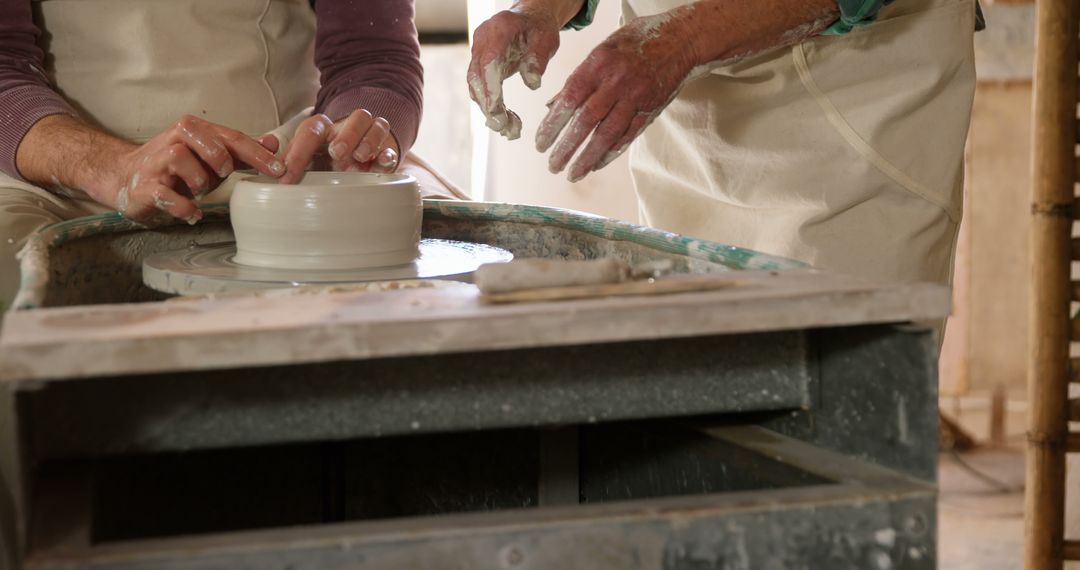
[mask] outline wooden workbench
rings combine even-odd
[[[702,293],[499,306],[483,305],[472,286],[114,303],[117,289],[131,298],[152,299],[134,283],[103,284],[133,274],[139,257],[194,239],[217,239],[228,227],[173,228],[150,239],[124,227],[93,222],[112,231],[60,239],[56,230],[39,244],[56,279],[33,279],[23,302],[36,308],[8,313],[0,333],[0,472],[10,492],[0,499],[0,512],[15,530],[7,541],[21,545],[32,568],[796,568],[933,568],[935,556],[936,344],[929,330],[903,323],[943,319],[950,304],[946,287],[879,284],[804,268],[767,256],[561,211],[489,205],[428,205],[424,235],[499,244],[519,256],[669,258],[689,272],[728,271],[738,286]],[[101,248],[113,252],[78,291],[70,269]]]

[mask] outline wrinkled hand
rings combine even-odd
[[[171,127],[140,146],[135,147],[110,161],[114,166],[112,177],[115,193],[106,197],[119,212],[131,220],[148,223],[158,221],[163,214],[195,224],[203,215],[195,200],[214,189],[235,170],[249,166],[268,176],[278,177],[285,173],[287,166],[259,142],[235,130],[188,115],[181,118]]]
[[[605,166],[619,156],[674,97],[693,69],[695,58],[687,47],[686,33],[679,22],[666,20],[664,15],[637,18],[615,32],[593,50],[571,75],[563,88],[549,105],[549,112],[537,130],[536,145],[539,152],[546,152],[566,128],[563,136],[549,156],[549,168],[554,173],[561,172],[584,141],[592,133],[592,138],[570,169],[569,180],[576,181]]]
[[[284,156],[287,172],[280,180],[285,183],[294,183],[300,180],[309,167],[339,171],[393,172],[399,164],[400,150],[396,139],[391,132],[389,123],[383,117],[373,117],[368,110],[358,109],[336,124],[323,114],[315,114],[300,123],[294,136],[285,148]],[[276,152],[278,143],[276,137],[270,136],[268,147]],[[325,147],[328,160],[321,154]]]
[[[534,90],[540,87],[541,79],[550,59],[558,49],[560,25],[553,15],[541,11],[515,8],[497,13],[478,27],[474,33],[471,62],[467,74],[470,96],[479,106],[487,118],[487,126],[511,140],[519,138],[521,129],[521,119],[513,112],[505,107],[501,82],[519,72],[526,86]]]

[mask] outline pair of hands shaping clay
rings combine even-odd
[[[195,224],[203,217],[199,202],[223,201],[218,189],[229,181],[235,172],[248,168],[285,184],[296,184],[309,169],[348,172],[393,172],[399,164],[397,143],[386,120],[360,108],[336,123],[309,107],[271,132],[252,138],[236,130],[189,115],[182,117],[170,127],[145,143],[120,152],[112,162],[119,165],[115,183],[94,199],[111,206],[131,220],[153,226],[173,217]]]

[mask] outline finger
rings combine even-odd
[[[378,117],[372,122],[371,126],[360,141],[352,154],[355,161],[362,163],[366,163],[375,159],[377,153],[381,151],[385,142],[390,134],[389,124],[384,118]]]
[[[172,142],[183,142],[214,170],[219,177],[224,178],[231,174],[237,168],[239,163],[247,164],[266,175],[276,177],[284,173],[285,165],[271,152],[254,140],[238,131],[208,122],[186,114],[175,124],[175,131],[180,134],[180,141]]]
[[[526,49],[518,67],[518,71],[527,87],[533,90],[539,89],[541,85],[541,79],[551,58],[557,50],[559,42],[558,35],[553,35],[537,32],[529,34],[526,39]]]
[[[566,125],[585,102],[597,89],[598,85],[592,73],[579,67],[567,81],[563,88],[552,100],[549,104],[549,111],[538,128],[536,136],[536,149],[542,153],[547,151],[555,141]]]
[[[280,147],[280,141],[276,135],[268,133],[260,136],[254,140],[258,143],[272,153],[276,154]],[[253,167],[243,162],[235,163],[235,168],[239,170],[252,169]]]
[[[502,83],[508,76],[517,71],[520,63],[520,50],[513,47],[513,36],[503,36],[489,39],[490,34],[484,33],[474,41],[473,55],[467,75],[470,96],[480,107],[487,119],[486,126],[512,140],[520,137],[520,119],[505,107],[503,97]],[[496,49],[487,46],[501,46]]]
[[[264,134],[256,139],[257,142],[272,153],[277,153],[280,148],[280,141],[276,135],[272,134]]]
[[[519,138],[522,128],[522,123],[520,117],[513,111],[506,108],[503,116],[499,121],[494,122],[490,119],[485,123],[487,127],[494,129],[501,135],[510,140],[515,140]]]
[[[236,160],[250,166],[262,174],[276,178],[286,173],[286,164],[273,153],[257,141],[238,131],[218,125],[212,125],[216,135]]]
[[[634,117],[626,131],[620,139],[615,143],[614,147],[601,157],[594,170],[599,170],[605,167],[619,157],[641,133],[645,130],[655,117],[655,114],[643,112],[638,112]]]
[[[485,116],[490,118],[503,115],[506,111],[503,100],[501,84],[504,78],[501,70],[502,66],[496,54],[486,54],[481,58],[474,57],[470,64],[470,68],[467,74],[467,81],[471,99],[478,104]]]
[[[362,139],[371,127],[375,119],[370,112],[364,109],[359,109],[350,114],[345,121],[335,124],[330,134],[328,152],[333,161],[345,161],[351,156]]]
[[[157,166],[169,175],[174,176],[182,180],[193,196],[198,197],[206,193],[210,188],[211,178],[203,163],[195,156],[187,146],[179,143],[168,146],[163,154],[164,158]]]
[[[344,172],[353,170],[353,167],[361,167],[362,170],[366,171],[367,169],[364,165],[360,165],[357,161],[352,158],[352,156],[348,156],[341,160],[332,160],[330,164],[330,170],[340,172]]]
[[[601,121],[606,118],[617,102],[617,97],[614,89],[603,88],[592,95],[574,116],[559,142],[552,151],[549,157],[549,170],[554,173],[561,172],[565,167],[579,147],[594,130]]]
[[[502,83],[512,72],[517,70],[521,58],[513,47],[514,38],[503,36],[502,37],[477,39],[474,43],[472,58],[467,74],[470,96],[481,108],[485,115],[489,115],[505,112],[502,95]]]
[[[575,161],[569,172],[569,178],[572,183],[580,180],[593,171],[602,158],[610,151],[628,129],[636,114],[635,105],[624,100],[617,103],[600,123],[596,127],[588,144]]]
[[[193,224],[202,218],[202,213],[193,201],[178,194],[170,188],[159,182],[148,180],[139,183],[137,174],[134,180],[135,184],[129,189],[125,187],[118,198],[118,202],[121,206],[120,211],[126,218],[143,223],[153,221],[162,211],[175,218],[181,219]]]
[[[235,168],[235,164],[225,145],[215,137],[209,123],[191,115],[185,115],[179,119],[174,126],[174,130],[178,135],[178,139],[169,142],[181,142],[185,144],[221,178],[227,177]]]
[[[503,100],[502,81],[510,74],[505,67],[505,63],[496,59],[487,63],[477,71],[470,71],[468,78],[470,96],[480,107],[486,118],[485,126],[497,132],[509,140],[514,140],[520,137],[521,127],[521,121],[518,115],[506,107]],[[509,69],[516,70],[516,66]],[[475,58],[473,64],[477,63]]]
[[[397,151],[392,148],[385,148],[377,156],[372,166],[372,171],[387,173],[393,172],[397,167],[399,163],[399,157]]]
[[[155,209],[166,213],[175,218],[183,220],[193,225],[202,218],[202,212],[194,202],[165,185],[156,183],[149,183],[143,191],[148,192],[152,204]]]
[[[333,126],[332,122],[326,115],[317,114],[303,121],[298,128],[296,134],[286,149],[285,155],[286,173],[280,179],[282,183],[292,184],[298,182],[302,177],[316,152],[326,141]]]

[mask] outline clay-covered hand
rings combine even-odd
[[[181,118],[171,127],[140,146],[135,146],[111,158],[110,190],[95,198],[112,207],[131,220],[148,223],[158,221],[164,214],[193,224],[202,218],[202,213],[195,200],[214,189],[235,170],[250,166],[265,175],[278,177],[285,173],[286,165],[260,143],[238,131],[188,115]]]
[[[684,20],[669,19],[666,14],[635,19],[619,29],[594,49],[569,77],[563,88],[549,104],[549,112],[537,130],[536,145],[539,152],[546,152],[563,132],[549,157],[549,169],[555,173],[561,172],[584,141],[592,134],[591,140],[571,167],[568,179],[576,181],[605,166],[617,157],[672,100],[695,67],[696,58],[688,46],[687,35],[691,31],[682,29]]]
[[[366,109],[358,109],[344,119],[335,123],[325,114],[315,114],[301,122],[283,153],[288,172],[280,179],[285,183],[294,183],[300,180],[306,170],[314,164],[315,168],[339,171],[393,172],[399,164],[400,148],[387,120],[381,117],[375,117]],[[277,139],[271,136],[268,148],[277,151]],[[326,159],[326,163],[319,164],[319,159]],[[321,156],[324,148],[327,156]]]
[[[502,86],[504,80],[518,73],[528,87],[535,90],[540,87],[542,75],[559,45],[559,31],[561,26],[556,15],[539,3],[529,6],[518,6],[498,13],[478,27],[474,33],[471,62],[467,74],[467,79],[471,98],[478,104],[487,119],[487,126],[511,140],[519,138],[521,129],[521,119],[504,105]]]

